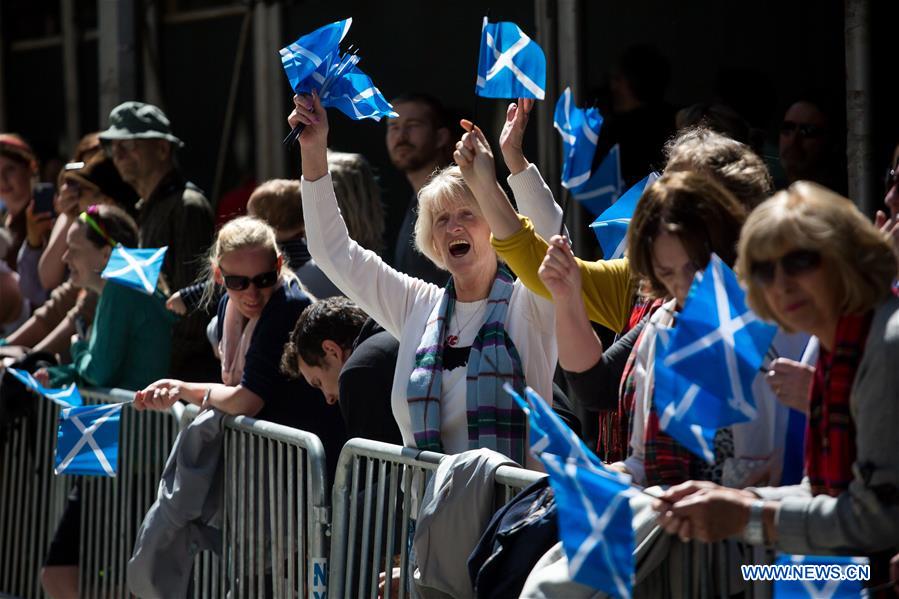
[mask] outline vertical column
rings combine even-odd
[[[869,0],[845,0],[846,97],[847,155],[849,197],[853,199],[863,212],[870,215],[875,210],[877,202],[874,196],[873,187],[874,180],[872,130],[871,65],[871,20],[870,16],[871,4]]]
[[[280,95],[284,87],[281,81],[280,64],[278,57],[278,51],[283,41],[281,31],[281,3],[276,1],[271,3],[258,2],[255,6],[253,24],[253,42],[254,74],[256,177],[260,181],[285,175],[285,155],[280,141],[286,133],[286,116],[284,99]]]
[[[163,101],[160,80],[160,65],[159,46],[160,42],[159,25],[159,6],[157,0],[143,0],[143,8],[141,37],[141,59],[143,79],[143,100],[157,106],[163,107]]]
[[[580,23],[583,17],[583,6],[581,0],[558,0],[558,32],[557,36],[558,68],[558,83],[557,90],[566,86],[571,87],[575,100],[580,103],[584,103],[583,76],[583,65],[581,49],[582,44]],[[589,232],[584,221],[584,212],[573,197],[568,198],[572,204],[569,210],[568,226],[573,237],[575,253],[582,255],[586,245],[583,240]],[[562,141],[556,136],[557,153]],[[560,151],[557,155],[556,164],[560,163]],[[553,98],[559,96],[557,91]],[[547,109],[553,109],[550,104]],[[565,194],[570,196],[566,189]]]
[[[74,0],[60,0],[62,39],[62,52],[64,83],[66,148],[69,153],[74,149],[81,135],[79,87],[78,78],[78,43],[80,36],[76,26]]]
[[[99,106],[101,127],[105,126],[110,110],[123,101],[136,98],[137,54],[135,39],[135,0],[98,0],[99,70]]]
[[[6,118],[5,81],[5,63],[7,56],[4,32],[3,5],[0,3],[0,131],[4,131],[7,129]]]
[[[560,143],[553,127],[553,102],[558,94],[558,53],[556,49],[556,0],[534,0],[536,32],[536,40],[546,54],[547,64],[546,99],[542,102],[536,102],[536,118],[538,142],[538,162],[542,174],[558,201],[562,201],[560,181]]]

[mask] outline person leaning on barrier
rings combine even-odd
[[[737,271],[748,288],[748,303],[760,317],[778,322],[783,328],[808,332],[819,338],[821,347],[810,397],[810,413],[806,433],[806,469],[803,484],[777,488],[725,489],[709,483],[690,481],[669,489],[656,504],[662,525],[671,533],[708,542],[742,534],[750,543],[774,545],[783,552],[806,554],[835,553],[872,556],[872,582],[885,573],[889,557],[899,546],[899,303],[889,290],[897,272],[897,260],[889,242],[847,199],[813,183],[797,182],[759,206],[749,217],[740,237]]]
[[[420,252],[453,276],[445,289],[396,271],[373,252],[362,248],[349,237],[337,205],[327,163],[328,118],[316,96],[294,97],[295,108],[288,120],[290,126],[306,125],[300,138],[303,170],[303,205],[310,251],[316,262],[346,295],[401,342],[392,391],[392,409],[406,446],[455,453],[478,447],[492,448],[523,464],[526,459],[526,427],[524,415],[501,388],[504,381],[530,385],[545,397],[550,397],[556,352],[552,329],[552,305],[528,292],[499,262],[490,244],[490,230],[459,167],[450,167],[435,173],[419,194],[419,213],[416,225],[416,242]],[[512,170],[511,187],[524,185],[519,202],[541,203],[532,197],[550,193],[534,168],[525,172]],[[546,231],[559,224],[558,212],[543,221]],[[495,181],[491,156],[489,169]]]
[[[218,305],[218,335],[221,358],[221,384],[164,379],[158,380],[135,394],[135,408],[166,411],[179,399],[203,408],[212,407],[228,414],[249,416],[308,431],[319,436],[323,444],[331,473],[336,469],[337,456],[345,440],[344,426],[338,409],[327,405],[323,397],[303,380],[292,380],[280,372],[281,354],[296,320],[311,301],[293,272],[287,266],[277,244],[274,230],[261,220],[251,217],[240,217],[229,222],[221,228],[209,253],[208,277],[227,290]],[[212,295],[212,286],[206,286],[207,294]]]
[[[321,390],[329,404],[337,403],[341,410],[349,438],[360,437],[393,444],[402,444],[402,440],[391,410],[390,397],[399,343],[356,305],[342,296],[317,301],[303,311],[285,346],[281,366],[285,373],[295,378],[303,377],[311,386]]]

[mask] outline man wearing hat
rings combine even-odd
[[[140,198],[136,206],[141,246],[147,248],[168,247],[162,271],[170,288],[178,290],[196,281],[204,256],[212,242],[214,229],[212,208],[200,189],[185,178],[174,162],[174,151],[185,144],[171,132],[170,121],[157,106],[129,100],[114,108],[109,115],[109,128],[98,135],[106,152],[112,159],[123,180],[134,188]],[[173,335],[172,376],[187,380],[207,380],[218,375],[218,369],[205,335],[206,315],[194,312],[176,325]]]

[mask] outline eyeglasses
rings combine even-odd
[[[820,266],[822,259],[820,252],[813,250],[795,250],[783,255],[779,260],[753,261],[750,266],[750,275],[753,280],[764,286],[772,284],[776,275],[776,266],[779,262],[784,273],[789,276],[796,276],[813,271]]]
[[[823,128],[812,124],[804,123],[799,123],[792,121],[783,121],[780,127],[780,133],[783,135],[789,134],[794,132],[800,136],[806,138],[815,138],[823,136],[824,132]]]
[[[113,158],[116,153],[120,152],[131,153],[135,151],[138,144],[136,139],[125,139],[121,140],[102,140],[102,146],[105,153],[109,158]]]
[[[277,270],[273,270],[252,277],[236,275],[227,275],[222,270],[224,285],[227,289],[235,291],[242,291],[248,289],[251,283],[258,289],[265,289],[273,286],[278,282],[279,274]]]

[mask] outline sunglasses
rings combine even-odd
[[[227,289],[235,291],[242,291],[247,289],[252,284],[258,289],[264,289],[272,287],[278,282],[279,274],[277,270],[262,273],[252,277],[235,275],[227,275],[223,272],[224,285]]]
[[[117,152],[132,153],[136,150],[138,145],[137,140],[133,139],[126,139],[122,140],[102,140],[101,143],[102,148],[107,157],[114,158]]]
[[[783,255],[779,260],[753,261],[750,266],[750,275],[753,280],[762,285],[767,286],[773,283],[776,273],[776,267],[779,262],[784,273],[789,276],[796,276],[810,272],[819,267],[822,260],[820,252],[813,250],[795,250]]]
[[[822,136],[824,133],[824,129],[813,124],[799,123],[792,121],[783,121],[780,127],[780,133],[785,135],[795,132],[800,136],[807,138],[816,138]]]

